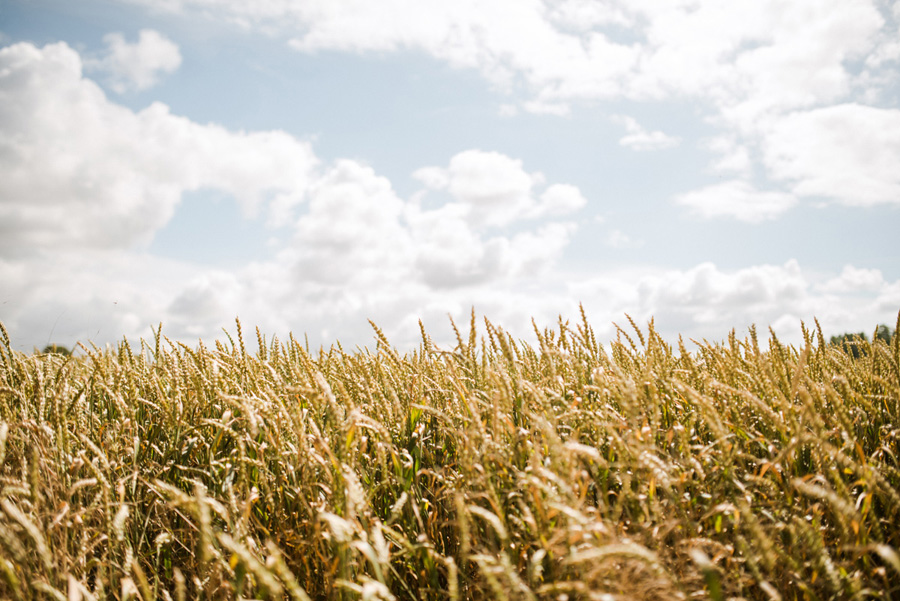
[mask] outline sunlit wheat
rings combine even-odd
[[[632,320],[606,348],[599,343],[586,319],[535,331],[537,345],[527,345],[473,314],[468,333],[451,324],[458,344],[441,350],[423,330],[420,348],[402,355],[373,323],[376,349],[347,352],[338,344],[314,353],[290,337],[285,343],[256,331],[256,354],[247,352],[240,322],[227,342],[189,347],[156,332],[154,340],[104,350],[86,346],[73,356],[17,353],[0,324],[0,598],[23,599],[486,599],[900,599],[900,339],[856,343],[856,358],[843,346],[826,345],[821,330],[803,330],[804,344],[788,347],[771,334],[765,349],[753,328],[743,341],[732,333],[724,343],[703,342],[693,351],[664,341],[651,324],[643,330]]]

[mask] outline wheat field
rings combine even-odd
[[[456,346],[438,349],[424,330],[419,349],[401,354],[374,325],[375,348],[347,351],[339,344],[313,352],[296,340],[267,339],[258,331],[249,351],[240,322],[223,342],[190,346],[169,340],[160,329],[152,340],[106,348],[83,347],[73,356],[14,352],[5,329],[0,333],[0,599],[114,599],[527,599],[532,600],[723,599],[900,599],[900,339],[856,342],[859,357],[826,342],[819,327],[803,329],[803,345],[783,345],[772,332],[760,341],[755,330],[717,342],[667,344],[650,325],[630,324],[604,347],[585,320],[535,330],[537,344],[525,344],[473,313],[471,324],[456,331]]]

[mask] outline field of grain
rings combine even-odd
[[[621,600],[632,599],[898,599],[900,592],[900,339],[859,343],[857,356],[826,342],[818,326],[804,329],[802,346],[783,346],[774,335],[732,335],[722,343],[668,344],[649,326],[628,325],[611,344],[596,339],[586,320],[536,331],[539,344],[524,344],[474,315],[452,348],[437,349],[424,330],[418,351],[400,354],[376,327],[374,349],[309,349],[294,339],[246,339],[239,323],[224,344],[185,346],[164,336],[107,349],[83,348],[73,356],[15,353],[3,328],[0,343],[0,599],[471,599]]]

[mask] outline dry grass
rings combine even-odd
[[[400,356],[376,327],[377,350],[309,352],[294,340],[257,339],[257,354],[248,354],[240,327],[228,344],[191,348],[159,336],[137,348],[124,341],[114,350],[84,349],[80,356],[25,355],[12,351],[4,329],[0,344],[0,597],[15,599],[482,599],[900,599],[900,340],[862,344],[860,359],[825,343],[820,331],[805,331],[801,349],[782,345],[772,334],[764,351],[755,336],[702,346],[694,353],[667,345],[651,327],[622,331],[607,353],[585,323],[538,331],[539,346],[525,346],[485,320],[477,335],[475,318],[452,352],[436,350],[425,333],[419,350]]]

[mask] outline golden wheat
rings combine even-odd
[[[704,342],[693,352],[666,343],[653,327],[621,329],[607,351],[598,341],[582,312],[582,323],[535,330],[537,346],[518,342],[496,325],[472,319],[466,337],[453,322],[457,345],[441,351],[423,330],[420,348],[402,355],[373,323],[378,348],[348,353],[338,344],[314,354],[294,339],[269,341],[257,330],[257,354],[247,352],[240,323],[226,341],[192,348],[156,333],[136,349],[126,340],[109,350],[83,347],[75,356],[16,353],[0,323],[0,597],[19,599],[369,599],[817,599],[898,598],[900,592],[900,339],[857,343],[858,358],[804,327],[801,347],[784,346],[772,333],[764,351],[753,328],[743,341],[732,332],[724,344]]]

